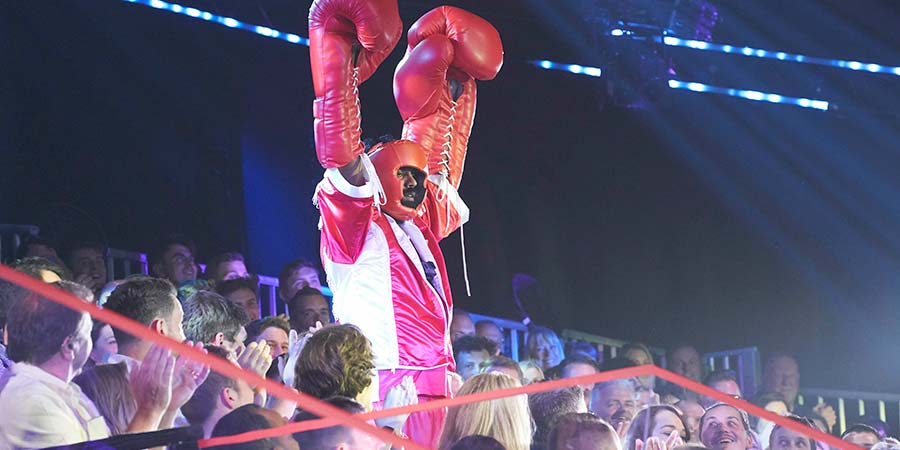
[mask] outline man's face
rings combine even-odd
[[[285,286],[279,288],[279,293],[283,295],[282,300],[287,301],[293,299],[297,292],[307,286],[320,290],[322,287],[317,270],[310,267],[302,267],[292,272],[286,281]]]
[[[181,304],[173,294],[170,299],[174,304],[174,308],[171,316],[165,323],[164,331],[165,335],[179,342],[184,342],[186,339],[182,325],[184,313]]]
[[[159,276],[166,278],[170,281],[177,287],[184,281],[196,280],[197,274],[197,268],[193,254],[190,249],[183,245],[177,244],[173,244],[164,252],[162,260],[155,265],[155,270]]]
[[[869,449],[875,445],[880,440],[878,436],[870,432],[850,432],[845,435],[842,439],[856,445]]]
[[[235,260],[237,261],[228,261],[219,263],[215,270],[214,277],[215,275],[215,281],[219,282],[228,280],[244,278],[248,278],[249,274],[243,261]]]
[[[479,372],[479,364],[490,357],[487,351],[481,350],[482,351],[466,352],[461,352],[456,360],[457,366],[457,372],[465,381]]]
[[[592,412],[612,425],[614,429],[618,430],[621,425],[630,422],[634,415],[636,409],[635,392],[629,383],[614,383],[603,387],[594,389],[591,404],[590,404]]]
[[[75,332],[69,339],[73,356],[72,367],[75,374],[79,373],[88,359],[93,349],[93,345],[91,337],[92,323],[92,319],[87,313],[83,313]]]
[[[255,292],[249,289],[244,289],[242,288],[224,295],[228,300],[240,306],[247,314],[250,321],[253,321],[259,319],[259,305],[257,296]]]
[[[691,379],[699,382],[701,378],[702,372],[700,361],[700,356],[695,348],[688,346],[677,348],[669,358],[669,367],[671,371]]]
[[[314,327],[317,321],[326,324],[330,323],[330,312],[328,302],[323,295],[305,295],[293,300],[299,303],[299,309],[300,317],[290,317],[292,326],[296,331],[301,332],[308,330],[310,327]]]
[[[794,359],[786,356],[780,356],[770,361],[765,367],[764,382],[766,390],[779,393],[785,398],[791,407],[798,396],[800,375],[798,365]]]
[[[96,249],[92,248],[82,248],[72,252],[69,261],[73,275],[73,280],[86,286],[94,292],[98,292],[106,282],[107,273],[104,255]]]
[[[270,354],[273,360],[283,354],[288,352],[288,336],[283,329],[273,326],[271,326],[263,330],[260,334],[257,340],[265,340],[268,344],[270,348]]]
[[[588,375],[597,374],[597,369],[589,364],[579,363],[572,363],[567,365],[561,370],[561,378],[571,378]],[[578,385],[583,393],[585,404],[589,406],[591,403],[591,393],[593,388],[593,384]]]
[[[751,441],[745,428],[739,411],[729,405],[721,405],[708,410],[701,423],[701,441],[707,448],[715,450],[747,450],[751,445]]]
[[[476,331],[473,322],[468,314],[454,314],[450,326],[451,341],[454,341],[461,336],[475,334]]]
[[[772,434],[770,440],[771,443],[770,450],[816,450],[810,448],[811,446],[809,438],[803,434],[784,428],[777,428]]]
[[[502,331],[499,326],[491,322],[479,325],[476,329],[476,334],[493,342],[497,345],[497,354],[501,353],[505,339]]]
[[[683,414],[683,418],[690,432],[692,440],[699,440],[699,428],[700,420],[704,413],[703,407],[697,402],[690,400],[683,400],[678,402],[675,406],[681,410]]]
[[[425,173],[413,167],[401,167],[396,174],[401,183],[403,196],[401,200],[401,205],[414,209],[418,207],[424,199],[425,193],[424,180],[425,182]]]

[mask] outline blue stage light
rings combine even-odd
[[[675,80],[669,80],[668,84],[670,88],[688,90],[696,92],[705,92],[736,97],[742,98],[750,100],[780,104],[786,104],[825,111],[829,110],[829,102],[822,100],[817,100],[804,98],[790,97],[772,93],[766,93],[753,90],[747,90],[733,89],[707,85],[700,83]]]
[[[171,3],[160,0],[122,0],[129,3],[135,3],[145,5],[157,9],[170,11],[174,13],[215,23],[231,28],[240,29],[253,32],[261,36],[277,39],[294,44],[309,46],[309,40],[296,34],[286,33],[263,26],[245,23],[230,17],[221,16],[204,11],[191,7],[186,7],[179,4]]]
[[[538,67],[549,70],[559,70],[581,75],[585,75],[595,77],[602,77],[602,70],[596,67],[584,66],[576,64],[568,64],[558,63],[546,60],[537,60],[535,61],[530,61],[530,63]]]

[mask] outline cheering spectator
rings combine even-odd
[[[797,413],[797,399],[799,392],[800,373],[797,361],[791,356],[777,352],[766,361],[763,372],[763,387],[766,392],[777,392],[783,396],[790,411]],[[829,432],[837,422],[837,414],[831,406],[824,403],[820,403],[813,406],[811,410],[804,411],[809,415],[813,413],[825,419]]]
[[[34,278],[39,279],[47,283],[51,283],[63,280],[71,280],[71,273],[63,265],[54,263],[47,259],[42,257],[29,257],[16,261],[11,267]]]
[[[263,340],[270,346],[272,360],[288,352],[289,342],[290,328],[288,320],[283,316],[272,316],[261,319],[252,322],[245,327],[247,335],[244,343],[256,342]]]
[[[482,435],[494,438],[506,448],[512,450],[529,450],[531,443],[533,430],[526,395],[519,395],[488,401],[466,404],[449,408],[444,427],[437,445],[439,450],[448,450],[462,437],[474,435]],[[521,386],[518,381],[504,374],[498,373],[482,373],[474,376],[464,383],[458,394],[460,396]]]
[[[677,408],[669,405],[651,405],[640,410],[634,417],[624,440],[623,445],[623,450],[640,450],[644,448],[661,448],[670,449],[676,446],[682,445],[690,440],[690,435],[681,413]],[[647,445],[650,439],[657,440],[656,444]],[[665,447],[657,445],[663,443]]]
[[[526,343],[526,359],[535,359],[541,363],[541,369],[545,371],[559,364],[564,358],[564,352],[562,344],[556,333],[548,328],[542,327],[535,327],[529,330],[528,337]]]
[[[67,266],[72,270],[72,276],[74,281],[87,287],[97,295],[107,282],[106,249],[104,245],[94,242],[77,242],[69,247],[65,259]]]
[[[691,438],[691,442],[699,442],[699,427],[700,421],[705,411],[703,407],[697,401],[691,400],[681,400],[675,404],[675,407],[679,409],[682,413],[682,417],[688,430],[688,434]]]
[[[94,321],[91,333],[91,338],[93,342],[93,349],[90,355],[88,365],[93,365],[106,363],[111,355],[118,354],[118,344],[116,340],[115,335],[111,326],[102,322]]]
[[[544,374],[539,363],[535,360],[525,360],[518,363],[523,372],[523,384],[531,384],[537,382],[544,381]]]
[[[708,448],[714,450],[749,450],[753,445],[748,417],[746,413],[732,406],[722,403],[717,403],[707,409],[700,421],[700,441]]]
[[[575,354],[569,356],[560,363],[559,370],[560,378],[571,378],[595,374],[599,372],[599,368],[596,361],[582,354]],[[593,388],[593,384],[584,384],[579,386],[583,394],[585,405],[590,409],[591,399],[591,392]]]
[[[549,436],[547,449],[552,450],[621,450],[622,448],[619,437],[616,432],[608,423],[593,415],[585,413],[568,413],[559,418]]]
[[[313,263],[303,259],[297,259],[286,264],[282,269],[278,276],[279,284],[277,295],[282,302],[287,303],[293,299],[297,292],[305,287],[310,287],[319,290],[322,288],[317,267]]]
[[[501,355],[491,357],[483,361],[480,365],[480,373],[495,372],[503,373],[517,380],[522,384],[524,375],[518,364],[510,358]]]
[[[592,391],[590,406],[591,412],[612,425],[620,436],[624,436],[636,411],[636,395],[633,382],[629,379],[616,379],[595,384]]]
[[[195,260],[195,245],[191,239],[183,235],[176,234],[166,237],[150,254],[151,271],[155,276],[166,279],[171,282],[174,286],[178,287],[185,282],[197,279],[198,269]]]
[[[84,393],[94,404],[104,418],[111,434],[116,435],[125,433],[129,424],[133,419],[137,411],[138,406],[130,388],[127,371],[127,367],[123,364],[100,364],[87,369],[73,379],[74,383],[78,385]]]
[[[453,315],[450,326],[450,333],[451,341],[455,341],[460,337],[464,335],[471,335],[476,334],[475,326],[471,318],[470,314],[466,311],[458,308],[454,308]]]
[[[253,390],[247,382],[241,379],[233,379],[212,371],[207,378],[188,401],[181,409],[184,416],[191,425],[202,425],[205,439],[210,437],[217,422],[228,413],[245,405],[253,403],[255,394]],[[229,352],[219,347],[212,346],[207,347],[209,354],[225,359],[229,359]]]
[[[254,404],[248,404],[233,410],[221,418],[215,426],[212,433],[212,437],[229,436],[257,430],[261,430],[278,427],[287,424],[286,420],[274,411],[260,407]],[[245,443],[216,447],[222,450],[300,450],[298,445],[291,435],[288,434]]]
[[[739,385],[737,382],[737,377],[735,372],[730,370],[720,370],[709,373],[704,380],[705,385],[715,390],[723,393],[737,399],[742,398],[742,393]],[[701,402],[707,408],[719,401],[702,395]]]
[[[853,424],[842,433],[841,438],[843,440],[864,448],[869,449],[879,442],[880,438],[877,431],[871,426],[863,424]]]
[[[463,335],[453,343],[454,358],[456,362],[456,372],[461,376],[464,381],[479,373],[481,363],[486,360],[493,354],[496,347],[494,343],[482,337],[475,335]]]
[[[216,284],[216,292],[241,307],[245,312],[250,321],[259,319],[260,315],[259,301],[257,292],[258,282],[257,276],[248,278],[239,278],[226,280]]]
[[[813,450],[817,448],[817,442],[813,439],[801,433],[791,430],[780,425],[776,425],[771,434],[768,442],[769,450]],[[805,418],[790,414],[786,418],[804,425],[811,428],[815,428],[811,421]]]
[[[655,404],[660,403],[654,389],[656,383],[655,376],[651,375],[644,375],[635,378],[637,383],[636,390],[638,397],[638,408],[651,404]],[[652,354],[648,346],[642,343],[637,342],[624,345],[621,350],[621,356],[637,365],[653,365],[654,362]]]
[[[242,254],[237,252],[227,252],[218,255],[207,263],[205,275],[207,279],[211,280],[216,286],[223,281],[243,278],[247,278],[250,276],[246,268],[244,258]]]
[[[156,332],[180,342],[185,340],[184,330],[182,324],[184,314],[181,304],[177,299],[175,289],[171,283],[163,279],[144,277],[129,280],[117,287],[110,296],[104,308],[148,326]],[[130,370],[134,368],[136,362],[142,361],[152,344],[139,339],[114,327],[113,332],[118,345],[119,355],[110,362],[126,362]]]
[[[247,333],[243,325],[248,322],[246,314],[242,308],[214,292],[204,291],[199,291],[184,303],[184,314],[183,325],[186,339],[210,345],[221,347],[233,355],[237,355],[242,351]]]
[[[328,301],[317,288],[306,286],[301,289],[297,290],[294,295],[287,304],[291,327],[298,332],[307,331],[310,327],[315,327],[317,322],[324,324],[331,323],[331,316],[330,307]]]
[[[482,320],[475,323],[476,335],[483,337],[491,341],[495,344],[496,348],[495,353],[491,356],[495,356],[503,353],[505,338],[502,328],[494,322],[489,320]]]
[[[374,359],[371,344],[358,328],[352,325],[335,325],[326,327],[312,335],[301,352],[300,357],[295,367],[295,388],[302,392],[321,399],[334,396],[342,396],[355,399],[370,409],[370,405],[376,398],[378,386],[374,386],[373,379]]]
[[[578,386],[535,393],[528,396],[529,407],[534,421],[535,431],[531,450],[542,450],[547,448],[547,439],[557,420],[563,415],[570,413],[586,413],[588,409],[584,401],[583,392]]]

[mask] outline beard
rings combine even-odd
[[[403,189],[403,196],[400,201],[401,205],[412,209],[416,209],[420,205],[424,199],[425,193],[425,188],[420,185],[414,188],[410,189]]]

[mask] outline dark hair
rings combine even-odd
[[[107,254],[107,247],[102,243],[94,241],[85,240],[83,241],[76,241],[67,246],[66,245],[64,261],[71,266],[71,259],[74,255],[73,254],[77,251],[85,249],[95,250],[105,258]]]
[[[584,355],[596,361],[598,356],[598,352],[596,346],[588,342],[579,340],[569,340],[564,345],[564,351],[565,355],[572,356],[579,354]]]
[[[238,261],[245,262],[244,256],[238,252],[225,252],[217,255],[211,259],[207,263],[207,272],[213,271],[214,272],[217,268],[219,264],[234,261]],[[207,273],[207,278],[209,278],[209,273]]]
[[[0,279],[0,332],[6,326],[7,322],[8,309],[13,300],[25,294],[27,290],[13,283]],[[2,333],[0,333],[0,340],[2,340]]]
[[[53,239],[42,236],[38,236],[29,234],[24,236],[21,243],[16,251],[15,257],[17,260],[26,258],[27,251],[31,245],[41,245],[49,247],[56,250],[58,246],[57,242]]]
[[[732,381],[737,383],[737,375],[735,371],[731,370],[715,370],[706,375],[702,383],[707,386],[711,386],[712,384],[724,381]]]
[[[217,403],[219,395],[224,388],[237,389],[237,383],[235,380],[225,376],[215,371],[210,371],[207,378],[195,391],[192,397],[182,406],[181,411],[183,415],[191,425],[197,425],[201,424],[209,418]],[[209,354],[224,359],[228,359],[228,352],[220,347],[214,346],[205,347]]]
[[[116,288],[110,295],[103,308],[117,313],[148,326],[157,318],[168,318],[172,316],[175,307],[173,297],[177,294],[174,286],[167,280],[158,278],[142,277],[138,277],[127,280]],[[114,334],[120,348],[130,346],[139,339],[114,327],[113,328]]]
[[[450,447],[450,450],[506,450],[506,448],[498,441],[492,437],[480,435],[469,435],[471,436],[466,436],[460,439]]]
[[[230,341],[235,341],[241,327],[249,321],[247,314],[241,307],[218,294],[210,291],[198,291],[184,303],[184,316],[183,325],[186,338],[191,341],[207,343],[211,342],[218,333],[223,333],[225,338]]]
[[[233,410],[221,418],[216,424],[211,435],[212,437],[229,436],[251,431],[267,429],[274,427],[262,413],[265,409],[252,403],[240,407]],[[217,446],[216,449],[247,450],[269,450],[278,447],[277,438],[273,437],[243,443],[224,446]]]
[[[71,281],[65,280],[61,280],[58,282],[51,283],[56,287],[73,295],[80,298],[85,301],[91,303],[95,303],[95,297],[92,291],[84,285]]]
[[[543,449],[547,447],[547,439],[550,432],[559,417],[565,414],[578,412],[579,403],[583,403],[583,392],[578,386],[554,390],[534,393],[528,395],[529,406],[535,425],[535,432],[531,448]]]
[[[173,245],[181,245],[189,249],[192,255],[196,256],[196,246],[193,240],[189,237],[183,234],[178,233],[174,233],[165,236],[162,240],[159,241],[149,254],[149,262],[151,267],[156,264],[163,262],[164,255]]]
[[[600,367],[597,361],[584,354],[577,353],[569,355],[558,365],[559,369],[559,373],[561,377],[567,367],[573,364],[582,364],[590,366],[594,368],[598,372],[600,371]]]
[[[350,438],[352,429],[342,426],[334,426],[295,433],[293,436],[298,443],[301,449],[310,449],[314,450],[335,448],[342,443],[347,443]],[[334,396],[322,400],[344,411],[353,414],[357,414],[365,412],[364,406],[351,398],[340,396]],[[294,419],[295,422],[300,422],[319,419],[319,416],[307,411],[301,411]]]
[[[247,343],[256,341],[261,333],[269,328],[279,328],[289,335],[290,333],[290,325],[287,318],[282,315],[277,316],[271,316],[253,321],[246,325],[245,328],[247,335],[245,341]]]
[[[656,415],[660,412],[665,410],[674,414],[680,420],[685,431],[684,442],[690,442],[690,431],[684,421],[682,413],[676,407],[669,405],[648,405],[637,412],[632,420],[623,443],[623,450],[635,450],[635,442],[639,439],[645,442],[651,436],[656,424]]]
[[[484,351],[489,355],[493,355],[496,351],[497,347],[495,343],[483,337],[475,335],[464,335],[459,337],[452,343],[454,358],[458,359],[460,354],[465,353]]]
[[[856,423],[851,425],[839,436],[843,439],[850,433],[870,433],[881,439],[877,430],[873,427],[867,424],[860,423]]]
[[[84,371],[73,379],[73,382],[79,386],[84,394],[93,402],[106,422],[112,435],[119,435],[125,433],[130,422],[137,410],[138,405],[129,386],[128,369],[124,363],[117,364],[104,364],[96,365]]]
[[[241,278],[226,280],[216,284],[215,291],[222,296],[226,296],[239,290],[243,289],[247,289],[251,291],[256,295],[258,295],[258,277],[256,276],[245,278]]]
[[[604,361],[601,365],[601,372],[615,370],[632,367],[636,367],[638,365],[636,363],[622,356],[618,356]]]
[[[65,267],[55,263],[44,257],[27,257],[16,261],[10,266],[14,269],[35,278],[42,279],[40,272],[46,270],[54,273],[64,280],[72,280],[72,273]]]
[[[295,367],[295,387],[302,392],[318,398],[325,398],[338,395],[354,398],[362,392],[372,381],[371,370],[375,368],[372,345],[359,329],[351,324],[328,326],[312,335],[303,349]]]
[[[607,450],[613,450],[617,449],[616,443],[617,439],[615,430],[606,422],[599,418],[589,413],[569,413],[559,417],[554,427],[549,434],[547,448],[550,450],[560,450],[570,448],[577,448],[577,440],[581,434],[592,432],[601,434],[600,438],[603,443],[598,447]]]
[[[76,333],[83,316],[82,312],[73,310],[29,291],[23,289],[21,294],[14,298],[9,306],[7,326],[8,338],[8,355],[11,360],[17,362],[23,362],[35,365],[43,364],[59,352],[64,342]]]
[[[199,278],[192,280],[188,280],[181,282],[179,286],[177,286],[177,297],[182,304],[189,298],[198,292],[203,291],[214,291],[214,287],[209,280]]]
[[[511,369],[517,372],[518,375],[517,380],[521,383],[523,382],[524,374],[518,363],[510,358],[502,355],[496,355],[498,356],[493,356],[481,362],[479,372],[487,372],[494,368],[502,368]]]
[[[284,265],[278,275],[279,285],[279,289],[285,286],[289,277],[295,272],[301,268],[310,268],[314,270],[318,273],[318,267],[314,263],[301,258],[289,262]]]
[[[814,429],[818,429],[813,423],[812,421],[805,417],[798,416],[793,414],[786,414],[784,418],[800,423]],[[776,423],[769,436],[769,442],[768,444],[771,449],[772,443],[775,438],[776,433],[780,430],[786,428],[779,424]],[[809,441],[809,449],[817,449],[817,441],[808,436],[804,435]]]

